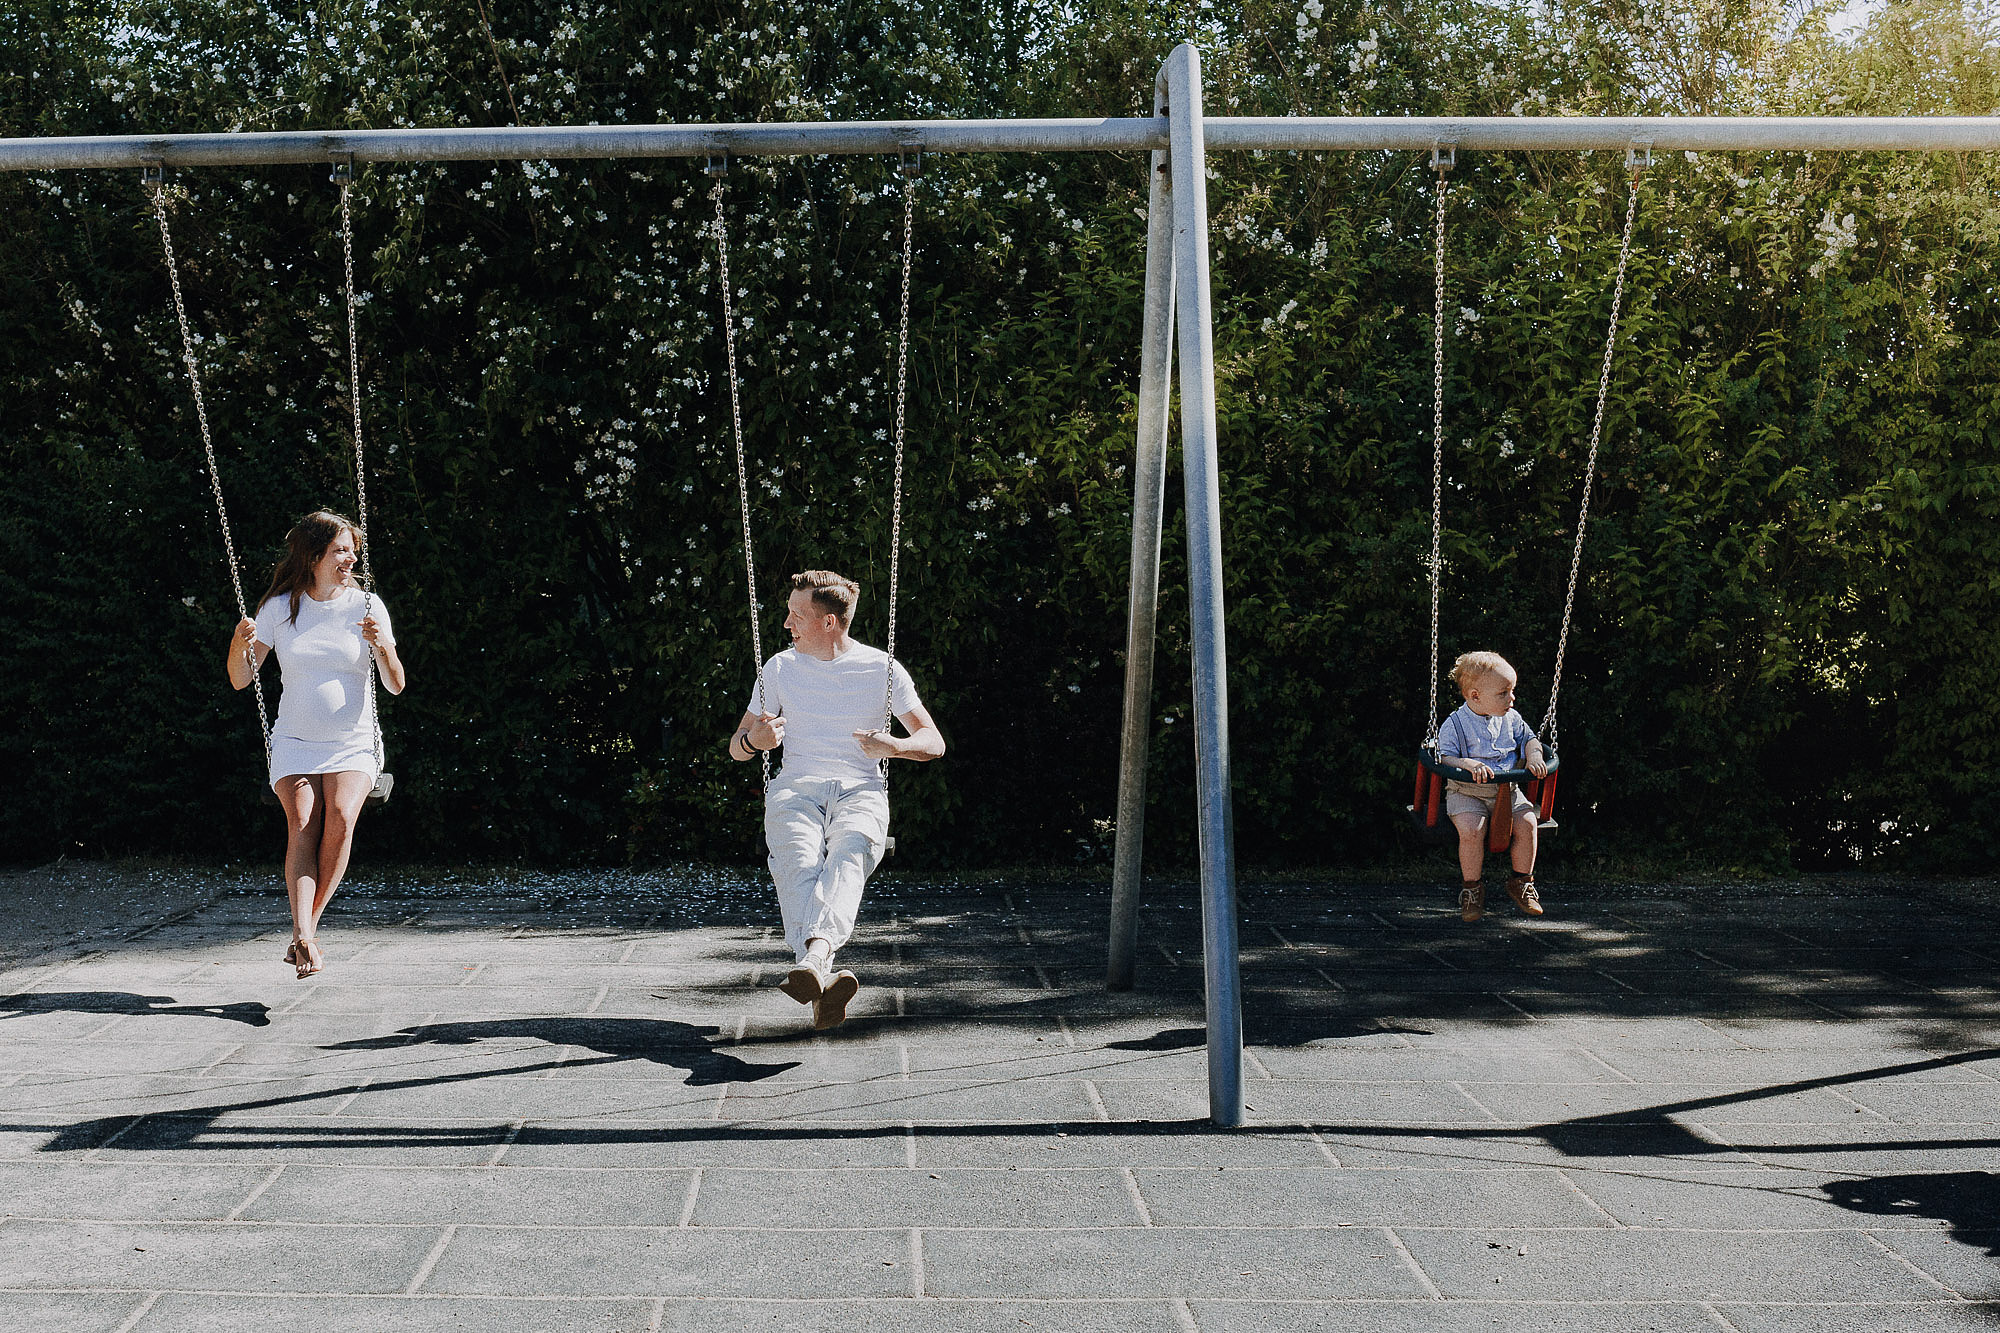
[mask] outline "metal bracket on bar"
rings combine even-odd
[[[337,185],[351,184],[354,178],[354,156],[351,151],[334,152],[330,156],[330,182]]]
[[[1636,140],[1627,150],[1625,166],[1635,183],[1653,163],[1652,140]]]
[[[707,156],[705,168],[705,174],[715,177],[725,176],[730,164],[730,155],[725,147],[710,152]]]
[[[922,174],[923,151],[921,139],[904,139],[899,145],[898,173],[906,177],[915,178]]]
[[[164,161],[157,157],[145,158],[141,169],[142,173],[142,185],[153,188],[161,187],[164,183]]]
[[[1456,140],[1439,139],[1433,141],[1430,162],[1431,169],[1440,175],[1451,170],[1455,167]]]

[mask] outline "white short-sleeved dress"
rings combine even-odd
[[[257,640],[278,656],[282,687],[277,717],[272,727],[270,781],[274,785],[285,776],[353,771],[379,777],[375,718],[366,674],[374,669],[372,655],[358,625],[366,609],[379,621],[381,640],[394,642],[388,609],[379,596],[371,597],[355,587],[324,603],[302,594],[295,623],[291,617],[289,594],[265,601],[255,616]]]

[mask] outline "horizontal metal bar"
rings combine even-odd
[[[721,156],[898,155],[914,141],[927,153],[1137,151],[1167,147],[1167,121],[1151,118],[614,126],[501,127],[0,139],[0,170],[134,168],[156,159],[176,168],[324,162],[332,154],[351,153],[357,162],[678,158]]]
[[[898,154],[914,139],[929,153],[1144,151],[1169,147],[1168,118],[1142,118],[686,125],[505,127],[0,139],[0,170],[32,171],[89,168],[134,168],[156,161],[180,168],[324,162],[333,154],[352,154],[357,162],[674,158]],[[1661,151],[2000,151],[2000,117],[1628,117],[1226,117],[1204,119],[1205,146],[1210,152],[1428,150],[1441,139],[1468,151],[1576,151],[1623,148],[1642,141]]]
[[[1452,141],[1460,151],[1575,151],[1624,148],[1646,142],[1657,151],[1986,151],[2000,149],[2000,117],[1472,117],[1344,117],[1248,118],[1205,118],[1204,133],[1208,150],[1403,150],[1428,152],[1437,141]]]

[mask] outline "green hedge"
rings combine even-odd
[[[1568,845],[1748,865],[1968,866],[1995,830],[1980,760],[2000,728],[2000,440],[1996,435],[1996,173],[1983,159],[1770,154],[1667,158],[1647,175],[1563,696]],[[365,166],[355,192],[375,556],[413,681],[385,710],[399,795],[370,825],[371,855],[748,859],[756,843],[755,777],[721,750],[752,679],[707,192],[699,161]],[[1663,4],[1615,27],[1446,5],[1421,17],[1341,3],[1181,13],[1131,4],[739,6],[492,4],[444,19],[408,0],[292,9],[206,0],[167,6],[27,0],[1,26],[0,135],[407,125],[1138,114],[1171,42],[1190,35],[1206,53],[1211,113],[1994,112],[1994,31],[1949,5],[1899,5],[1851,42],[1753,10],[1689,30]],[[898,833],[920,865],[1106,858],[1116,767],[1146,180],[1142,156],[933,159],[919,188],[901,649],[954,746],[945,763],[897,771]],[[0,856],[267,847],[254,719],[219,663],[233,611],[151,218],[137,180],[114,172],[0,178],[0,450],[0,700],[17,724],[0,731]],[[1399,806],[1426,718],[1431,177],[1415,154],[1218,155],[1211,179],[1238,847],[1253,864],[1369,859],[1400,844]],[[1613,156],[1464,154],[1451,182],[1444,651],[1493,646],[1516,660],[1531,720],[1547,691],[1625,194]],[[898,180],[885,160],[737,161],[726,176],[768,652],[786,571],[830,564],[880,590],[886,574]],[[173,219],[235,526],[254,598],[294,514],[352,504],[334,195],[320,166],[176,174]],[[1171,486],[1148,848],[1165,862],[1192,854],[1185,565]],[[884,607],[869,596],[857,632],[879,642]]]

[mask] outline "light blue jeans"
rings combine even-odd
[[[822,938],[837,952],[852,935],[866,881],[883,859],[888,832],[890,807],[882,784],[845,779],[788,778],[781,775],[766,792],[765,827],[769,866],[778,896],[787,939],[797,959],[804,960],[809,939]]]

